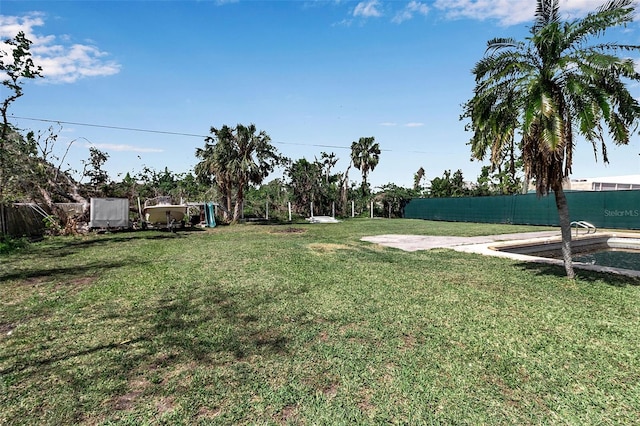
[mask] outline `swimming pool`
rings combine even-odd
[[[592,252],[577,254],[573,257],[574,262],[586,263],[587,264],[607,266],[617,268],[621,268],[640,271],[640,250],[614,249],[609,248]]]
[[[572,248],[574,267],[605,272],[612,272],[632,276],[640,276],[640,234],[606,234],[595,234],[579,236],[572,239]],[[559,237],[536,240],[517,241],[494,244],[487,248],[496,252],[514,255],[509,257],[532,261],[541,261],[547,263],[562,263],[561,246],[561,241]]]

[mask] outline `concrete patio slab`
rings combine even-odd
[[[361,240],[389,247],[397,248],[406,251],[430,250],[436,248],[454,248],[462,246],[493,243],[502,241],[521,240],[558,237],[560,236],[560,230],[555,231],[544,231],[520,233],[504,234],[484,236],[470,237],[437,236],[421,235],[410,235],[390,234],[384,235],[363,237]]]

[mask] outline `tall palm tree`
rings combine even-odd
[[[236,202],[234,213],[233,221],[237,221],[240,216],[240,209],[244,201],[245,190],[248,188],[249,184],[254,184],[258,185],[273,171],[274,167],[282,161],[282,157],[277,152],[276,148],[270,144],[271,139],[264,130],[257,133],[257,127],[253,124],[246,126],[238,124],[234,132],[235,151],[229,165],[231,173],[235,180],[236,194]]]
[[[260,184],[283,159],[278,153],[276,148],[270,144],[270,137],[263,131],[257,132],[256,126],[252,124],[246,126],[239,124],[233,129],[225,125],[219,129],[211,127],[212,136],[205,138],[205,149],[196,149],[196,156],[202,160],[195,167],[196,174],[202,178],[212,177],[214,182],[226,201],[227,213],[232,211],[232,205],[235,197],[235,204],[231,221],[236,222],[240,217],[245,192],[249,184]]]
[[[231,143],[229,139],[230,132],[224,132],[226,125],[222,130],[218,131],[216,139],[209,137],[206,139],[205,148],[196,148],[196,157],[201,160],[196,165],[194,170],[197,177],[204,182],[211,183],[218,192],[224,199],[225,207],[223,210],[224,221],[231,221],[230,212],[232,211],[233,189],[231,175],[228,167],[229,161],[229,157],[233,152],[230,147]]]
[[[374,137],[361,137],[358,142],[353,142],[351,146],[351,159],[354,167],[355,167],[361,171],[363,179],[362,186],[363,195],[366,195],[367,181],[367,177],[369,172],[374,170],[378,163],[381,151],[378,143],[375,143]]]
[[[640,116],[640,106],[625,87],[625,80],[640,80],[640,75],[635,71],[632,59],[617,57],[616,52],[640,50],[640,46],[605,42],[592,44],[592,39],[604,34],[606,30],[632,22],[634,11],[634,0],[611,0],[583,18],[567,22],[560,21],[559,0],[537,0],[534,24],[526,41],[519,42],[509,38],[496,38],[489,41],[485,56],[474,67],[476,82],[473,98],[467,103],[462,117],[472,120],[469,127],[474,133],[471,142],[472,155],[481,160],[491,150],[491,163],[496,164],[506,152],[504,148],[518,131],[521,136],[521,151],[526,177],[535,180],[537,195],[542,196],[554,191],[562,237],[562,251],[566,273],[569,278],[575,278],[571,258],[571,235],[569,211],[562,184],[570,174],[576,133],[590,142],[596,156],[600,150],[604,163],[608,161],[603,127],[607,127],[609,138],[617,145],[627,144]]]

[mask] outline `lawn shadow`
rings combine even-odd
[[[71,266],[21,270],[8,273],[0,273],[0,282],[12,280],[23,280],[30,281],[43,277],[55,279],[62,278],[68,281],[71,278],[84,277],[91,275],[110,269],[120,268],[132,263],[140,264],[145,263],[137,259],[133,259],[129,262],[120,261],[114,262],[92,262],[81,265],[73,265]]]
[[[159,301],[159,305],[154,313],[154,332],[159,341],[168,347],[189,353],[196,360],[211,360],[212,354],[229,353],[237,360],[256,355],[287,354],[290,339],[281,334],[280,330],[265,327],[258,316],[246,310],[233,296],[218,289],[208,289],[206,295],[195,297],[195,300],[185,295],[176,296],[168,294]],[[211,308],[203,312],[202,305]],[[200,335],[201,339],[193,339],[193,335]]]
[[[0,375],[22,372],[30,368],[38,368],[47,367],[59,362],[65,361],[93,354],[102,351],[106,351],[116,349],[120,349],[124,350],[127,347],[143,341],[148,340],[145,336],[141,336],[134,339],[130,339],[124,342],[116,343],[103,344],[75,351],[69,351],[62,354],[53,355],[49,357],[20,362],[18,361],[14,364],[4,369],[0,370]],[[36,374],[42,374],[42,370],[38,370],[33,373]],[[3,360],[9,357],[2,357],[0,360]]]
[[[97,235],[85,238],[67,239],[60,238],[53,241],[51,245],[33,246],[28,249],[24,254],[35,255],[58,258],[68,256],[76,253],[84,249],[97,246],[104,246],[114,244],[124,244],[140,240],[171,240],[177,238],[185,238],[186,236],[179,233],[160,233],[156,231],[144,231],[138,232],[133,232],[129,234],[105,234]]]
[[[640,285],[640,278],[632,277],[619,274],[603,272],[592,271],[579,268],[574,268],[577,278],[583,281],[592,282],[601,281],[609,285],[617,287],[624,287],[629,285],[636,286]],[[553,265],[536,262],[522,262],[517,264],[520,268],[541,276],[552,276],[560,278],[566,278],[566,272],[563,266]]]

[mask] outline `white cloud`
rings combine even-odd
[[[94,147],[100,149],[123,152],[153,153],[165,152],[163,149],[151,148],[147,148],[137,147],[129,145],[123,144],[94,143],[90,143],[85,145],[87,147]]]
[[[342,21],[332,24],[332,26],[336,27],[340,26],[343,27],[347,27],[351,26],[352,22],[352,20],[350,19],[343,19]]]
[[[403,125],[406,127],[420,127],[424,126],[424,123],[416,122],[410,122]]]
[[[370,0],[366,1],[363,1],[357,4],[353,12],[353,16],[357,17],[359,16],[367,18],[372,17],[382,17],[382,12],[380,11],[381,3],[377,0]]]
[[[67,34],[59,36],[38,34],[33,30],[37,27],[45,26],[44,15],[40,13],[31,13],[24,16],[6,16],[0,15],[0,38],[5,39],[13,38],[19,31],[23,31],[32,44],[30,49],[34,63],[42,67],[42,74],[47,82],[62,83],[72,83],[82,78],[105,76],[117,74],[122,66],[115,61],[105,59],[109,55],[92,44],[69,43],[70,38]]]
[[[378,125],[383,126],[390,127],[395,126],[398,124],[394,122],[383,122]]]
[[[504,25],[513,25],[532,21],[534,17],[536,4],[534,0],[435,0],[434,7],[443,11],[451,18],[466,18],[483,20],[488,19],[495,19]],[[597,10],[604,2],[604,0],[560,0],[560,12],[563,18],[574,18]]]
[[[392,22],[397,23],[401,23],[407,20],[412,19],[415,14],[426,16],[429,12],[429,7],[424,3],[413,0],[407,4],[404,9],[403,9],[396,14],[392,20]]]

